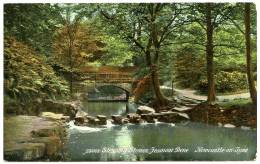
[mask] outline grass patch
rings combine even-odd
[[[217,93],[217,96],[232,95],[237,94],[248,93],[249,92],[248,89],[242,89],[244,90],[240,90],[232,92],[231,92]]]
[[[250,92],[246,89],[243,89],[245,90],[241,90],[232,92],[217,92],[216,95],[219,96],[225,96],[239,94],[247,93]],[[202,92],[198,90],[196,90],[195,94],[198,95],[208,96],[207,95],[207,93],[206,92]],[[194,88],[190,88],[188,89],[192,89]]]
[[[240,107],[245,106],[246,106],[250,104],[252,104],[252,100],[249,98],[245,98],[247,99],[235,99],[230,101],[224,102],[218,102],[219,105],[224,108],[228,108],[235,105],[238,106],[242,106]]]

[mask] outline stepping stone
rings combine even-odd
[[[230,124],[225,124],[224,127],[229,128],[235,128],[237,126]]]

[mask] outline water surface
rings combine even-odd
[[[129,124],[121,126],[109,124],[105,127],[94,128],[88,127],[81,127],[75,126],[71,123],[69,131],[68,153],[71,161],[144,161],[180,160],[252,160],[255,158],[256,150],[256,130],[243,130],[240,128],[231,128],[218,127],[197,123],[185,122],[187,123],[171,124],[162,123],[152,124],[143,124],[139,125]],[[126,103],[90,103],[88,106],[88,113],[93,115],[100,114],[108,115],[115,114],[126,114]],[[224,152],[194,152],[199,149],[204,151],[208,151],[214,149],[224,150]],[[129,111],[135,111],[134,107],[130,105]]]

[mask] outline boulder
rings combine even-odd
[[[134,113],[129,113],[128,115],[127,113],[127,118],[130,119],[137,119],[142,117],[138,114]]]
[[[224,127],[229,128],[235,128],[236,126],[232,124],[224,124]]]
[[[77,101],[70,102],[56,101],[50,99],[46,99],[41,103],[44,105],[40,106],[43,108],[41,110],[43,111],[57,113],[61,113],[70,116],[71,120],[72,119],[74,118],[77,111],[81,109],[81,103]]]
[[[142,114],[155,113],[155,110],[153,108],[146,106],[139,106],[137,109],[136,113],[138,114]]]
[[[18,148],[14,149],[5,149],[4,152],[4,159],[8,161],[30,161],[37,160],[44,157],[46,154],[46,144],[42,143],[21,143]]]
[[[78,125],[79,124],[83,124],[85,122],[85,118],[83,117],[75,117],[74,119],[76,124]]]
[[[101,121],[97,118],[94,119],[94,124],[97,125],[101,125]]]
[[[158,119],[158,121],[163,122],[170,123],[174,123],[188,120],[189,118],[189,116],[187,114],[178,112],[160,112],[162,113],[158,113],[156,116]]]
[[[87,122],[91,124],[96,124],[96,119],[95,121],[96,118],[92,116],[86,116]]]
[[[4,119],[5,128],[9,129],[5,132],[4,141],[5,139],[4,146],[4,160],[11,161],[34,161],[38,160],[43,161],[49,160],[54,161],[58,160],[58,161],[62,160],[60,154],[64,152],[63,145],[66,141],[67,137],[67,131],[63,123],[58,120],[54,119],[47,119],[42,117],[32,116],[28,116],[21,115],[9,117]]]
[[[142,119],[149,123],[155,123],[156,122],[155,117],[155,115],[151,114],[141,114],[141,119]]]
[[[63,121],[68,122],[70,121],[70,116],[62,116],[61,120],[65,120]]]
[[[74,118],[77,123],[82,124],[85,122],[86,116],[89,115],[85,112],[81,110],[77,111],[77,112],[75,116],[75,118]]]
[[[107,120],[106,116],[102,115],[97,115],[97,117],[99,120],[99,125],[106,125],[107,121]]]
[[[121,124],[124,122],[122,121],[123,119],[121,115],[112,115],[111,117],[112,119],[114,124]]]
[[[85,112],[81,110],[78,110],[75,116],[76,117],[86,117],[88,114]]]
[[[106,121],[107,120],[106,116],[102,115],[97,115],[97,118],[102,121]]]
[[[128,118],[123,118],[122,121],[122,123],[126,124],[130,122]]]
[[[46,118],[56,120],[61,120],[64,115],[62,114],[58,114],[51,112],[42,112],[40,116]]]
[[[82,105],[81,101],[74,101],[67,103],[70,104],[71,108],[75,111],[78,111],[82,109]]]
[[[50,157],[55,156],[58,154],[57,152],[62,149],[62,144],[58,137],[56,136],[51,136],[47,137],[47,136],[45,137],[35,138],[30,142],[40,143],[44,143],[46,148],[46,155]]]
[[[127,115],[127,119],[128,118],[130,123],[141,123],[142,122],[141,117],[141,116],[135,113],[130,113]]]

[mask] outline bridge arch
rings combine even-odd
[[[96,87],[96,89],[102,88],[105,87],[112,87],[117,88],[129,94],[130,94],[130,91],[127,89],[117,85],[109,84],[105,84],[107,85],[101,85]]]
[[[126,98],[125,98],[127,102],[129,100],[130,92],[129,90],[119,85],[107,84],[105,85],[101,85],[95,88],[99,89],[97,88],[108,87],[114,87],[119,89],[123,91],[124,93],[125,91]]]
[[[109,86],[115,87],[120,89],[124,91],[129,94],[133,93],[132,92],[132,84],[128,83],[96,83],[95,86],[95,88],[97,88]]]
[[[117,99],[124,101],[128,101],[131,94],[132,89],[132,85],[128,83],[99,83],[95,83],[94,89],[88,92],[88,93],[93,95],[94,93],[94,95],[99,94],[98,92],[102,89],[104,92],[104,89],[108,89],[105,87],[108,87],[111,91],[111,89],[116,88],[120,90],[118,93],[124,93],[124,95],[120,95],[118,96],[120,97],[115,96],[114,98],[116,99],[113,100],[116,101]],[[110,91],[106,92],[109,93],[109,92]],[[123,96],[123,97],[121,97],[119,96]],[[113,101],[112,99],[111,101]],[[125,98],[124,96],[125,95]],[[117,98],[115,98],[116,97],[117,97]]]

